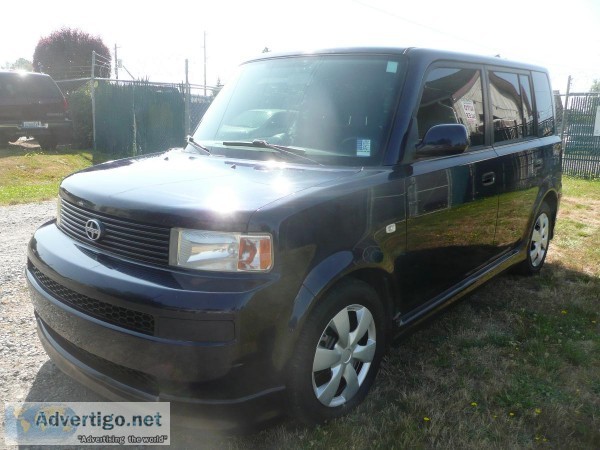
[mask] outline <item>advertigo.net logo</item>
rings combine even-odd
[[[159,402],[101,402],[87,403],[81,402],[65,403],[25,402],[25,403],[5,403],[5,444],[10,445],[118,445],[132,444],[153,445],[170,445],[170,404]]]

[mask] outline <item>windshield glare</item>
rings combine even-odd
[[[213,153],[252,159],[286,158],[282,154],[268,148],[224,146],[224,142],[251,142],[256,139],[302,151],[308,157],[324,164],[347,165],[371,165],[380,163],[388,135],[398,92],[405,71],[402,61],[389,56],[343,56],[322,55],[274,59],[253,62],[242,65],[236,77],[225,86],[206,113],[194,135],[195,140],[210,148]],[[187,151],[196,151],[189,145]]]

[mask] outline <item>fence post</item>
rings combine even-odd
[[[185,94],[184,92],[185,98],[185,130],[186,136],[191,134],[190,114],[191,92],[189,81],[189,73],[188,58],[185,61]]]
[[[90,79],[91,86],[91,91],[92,113],[93,140],[93,145],[94,155],[96,152],[96,119],[95,96],[95,71],[96,57],[96,53],[94,50],[92,53],[91,80]]]

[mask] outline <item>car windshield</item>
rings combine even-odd
[[[298,57],[276,58],[256,61],[242,65],[236,77],[223,88],[200,123],[193,137],[195,141],[210,149],[212,154],[249,159],[287,159],[286,154],[264,145],[256,145],[256,140],[293,150],[307,157],[304,162],[312,160],[321,164],[366,166],[378,164],[382,159],[404,74],[404,64],[402,58],[385,55],[303,55]],[[185,151],[198,152],[189,144]],[[292,155],[290,159],[297,163],[302,161]]]

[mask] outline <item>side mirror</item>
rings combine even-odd
[[[429,129],[420,143],[416,147],[416,155],[421,157],[442,156],[458,154],[464,152],[470,145],[469,137],[467,128],[461,124],[441,124],[433,126]]]

